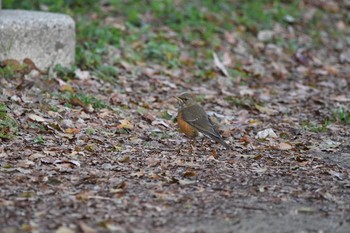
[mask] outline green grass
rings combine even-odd
[[[11,67],[7,66],[2,68],[0,66],[0,78],[11,78],[16,76],[16,71]]]
[[[33,129],[40,132],[47,132],[47,130],[45,126],[45,125],[38,123],[32,122],[34,123],[30,123],[29,126],[30,129]]]
[[[237,19],[239,23],[247,27],[249,31],[255,32],[259,30],[267,29],[271,29],[275,23],[279,23],[283,25],[288,25],[287,17],[292,17],[295,21],[299,20],[301,14],[300,1],[301,0],[291,1],[287,3],[280,1],[261,0],[259,1],[249,0],[242,3],[238,11]]]
[[[228,96],[224,98],[229,104],[238,107],[243,107],[249,109],[254,108],[256,104],[260,105],[263,105],[263,103],[258,103],[253,97],[247,96],[242,97],[236,96]]]
[[[113,84],[116,83],[116,82],[118,78],[118,68],[114,67],[116,66],[106,65],[101,65],[103,66],[99,66],[95,71],[94,69],[93,74],[105,81]]]
[[[67,81],[71,79],[75,78],[75,71],[76,67],[72,67],[71,69],[66,67],[62,67],[61,65],[56,65],[54,68],[54,72],[56,72],[57,77],[65,81]]]
[[[15,136],[18,130],[18,125],[16,120],[11,117],[8,113],[8,109],[6,105],[2,103],[0,103],[0,138],[7,139],[13,139]]]
[[[96,134],[96,130],[92,128],[88,128],[85,130],[86,134],[91,135],[92,135]]]
[[[121,61],[133,64],[157,64],[169,69],[186,69],[191,71],[193,76],[201,80],[207,80],[217,76],[212,67],[213,62],[212,52],[221,50],[227,43],[224,37],[224,32],[241,32],[241,36],[248,39],[255,37],[260,30],[271,29],[278,24],[285,28],[292,24],[297,34],[307,34],[311,39],[307,45],[295,38],[286,38],[281,35],[276,35],[272,42],[283,48],[286,53],[293,54],[299,47],[318,47],[323,45],[321,31],[326,31],[333,38],[343,39],[347,34],[339,31],[325,22],[329,17],[320,9],[316,7],[316,14],[309,22],[303,22],[302,17],[305,10],[301,0],[247,0],[243,1],[231,0],[216,1],[212,0],[180,0],[176,1],[168,0],[143,1],[137,0],[110,0],[108,8],[102,6],[99,1],[67,0],[31,0],[27,1],[15,0],[3,0],[3,8],[17,8],[38,10],[43,9],[50,11],[66,13],[72,16],[77,24],[76,68],[93,71],[94,75],[113,84],[117,81],[120,70],[112,68],[118,66]],[[186,52],[194,61],[190,65],[180,61],[180,52]],[[241,75],[241,71],[234,69],[228,69],[231,75]],[[68,72],[63,76],[69,79],[72,72]],[[110,54],[120,54],[114,57]]]
[[[61,12],[75,14],[94,10],[94,7],[96,7],[98,2],[93,0],[25,0],[27,1],[19,0],[2,0],[2,9],[14,9],[39,10],[46,9],[50,11],[57,12]]]
[[[332,116],[333,114],[333,120],[337,122],[340,122],[346,124],[350,124],[350,111],[347,110],[343,108],[339,108],[335,110],[334,109]]]
[[[108,107],[108,105],[103,101],[99,99],[94,96],[82,93],[81,92],[77,93],[66,92],[61,95],[61,98],[67,101],[65,104],[65,106],[72,108],[73,108],[73,105],[74,99],[78,99],[82,103],[84,107],[88,107],[90,105],[95,109],[100,109]]]
[[[34,138],[34,143],[42,144],[45,143],[45,140],[41,134],[39,134],[35,140]]]
[[[320,123],[314,123],[310,121],[305,121],[301,122],[301,127],[306,130],[316,133],[325,132],[328,130],[328,126],[332,123],[331,122],[330,120],[325,120],[324,122]]]

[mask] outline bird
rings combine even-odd
[[[181,132],[190,138],[194,138],[198,136],[199,132],[210,138],[215,141],[223,145],[226,149],[230,149],[230,147],[223,139],[219,133],[216,129],[214,125],[205,111],[195,100],[195,96],[190,93],[184,93],[177,97],[176,98],[180,105],[177,117],[177,122]]]

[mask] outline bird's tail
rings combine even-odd
[[[211,138],[215,141],[221,144],[227,149],[231,149],[231,148],[221,137],[217,137],[213,135],[212,136]]]

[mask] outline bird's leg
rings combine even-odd
[[[195,139],[190,139],[190,145],[189,154],[192,155],[195,149],[194,143],[195,145]]]
[[[203,135],[201,142],[201,148],[203,151],[205,137]]]
[[[196,139],[197,138],[191,138],[190,141],[190,150],[189,148],[190,162],[187,164],[191,167],[192,167],[194,163],[193,162],[194,158],[193,154],[196,150],[196,145],[195,147]]]
[[[178,148],[177,153],[178,155],[182,155],[183,147],[184,147],[184,143],[180,143],[179,147]]]

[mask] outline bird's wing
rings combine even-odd
[[[212,136],[216,137],[221,138],[220,134],[217,132],[214,126],[210,120],[208,116],[202,107],[197,104],[184,108],[182,112],[183,116],[183,119],[192,126],[194,127],[201,132],[208,135],[208,136]]]

